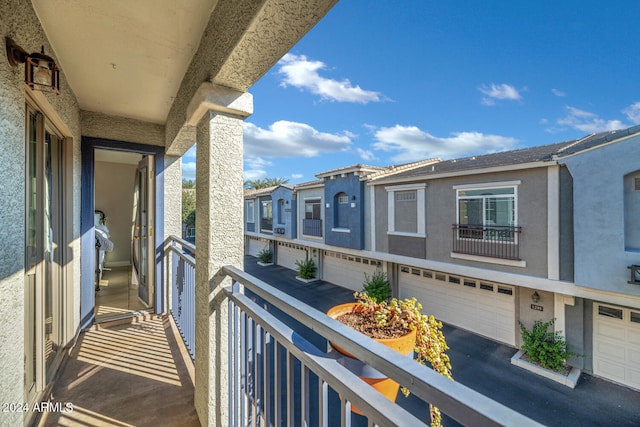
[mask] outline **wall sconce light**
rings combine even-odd
[[[533,302],[536,303],[538,303],[540,300],[540,295],[539,295],[536,290],[532,295],[531,297]]]
[[[29,54],[8,37],[6,37],[6,49],[8,61],[11,66],[16,66],[25,62],[25,83],[34,90],[38,90],[44,92],[52,92],[59,95],[59,68],[53,58],[44,54],[44,46],[42,46],[40,53],[33,53]]]

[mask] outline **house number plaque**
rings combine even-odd
[[[534,304],[530,304],[532,305],[530,306],[532,310],[541,311],[543,311],[543,306],[538,305]]]

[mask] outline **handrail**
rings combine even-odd
[[[389,400],[339,363],[337,359],[321,351],[298,334],[284,323],[241,293],[235,292],[230,288],[225,288],[224,292],[230,300],[248,314],[250,318],[259,320],[259,325],[279,343],[283,344],[287,351],[301,362],[303,366],[307,367],[342,396],[346,400],[363,411],[380,426],[388,425],[393,426],[403,425],[420,426],[426,426],[425,422],[420,420],[410,413]]]
[[[283,292],[233,266],[225,266],[221,270],[232,279],[319,334],[343,348],[363,362],[405,386],[418,397],[440,408],[441,411],[462,424],[478,426],[540,426],[540,424],[459,383],[449,380],[431,369],[405,357],[359,333],[345,325],[306,305]]]

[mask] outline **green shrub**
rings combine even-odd
[[[267,248],[265,248],[258,253],[258,258],[260,262],[267,264],[272,262],[272,251]]]
[[[295,263],[298,268],[298,276],[301,278],[306,280],[314,278],[317,269],[313,259],[309,259],[305,261],[296,261]]]
[[[549,321],[545,322],[539,320],[535,321],[531,330],[528,330],[519,320],[519,324],[523,340],[522,350],[528,355],[532,362],[538,363],[545,368],[560,372],[565,366],[568,358],[578,355],[569,351],[568,345],[559,331],[548,330],[554,326],[555,318]]]
[[[365,272],[365,280],[363,284],[363,291],[370,297],[377,302],[387,301],[391,296],[391,288],[386,273],[382,271],[378,271],[369,277]]]

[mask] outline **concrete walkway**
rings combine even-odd
[[[572,389],[513,365],[509,361],[518,350],[446,324],[443,329],[448,345],[455,380],[541,423],[550,426],[617,426],[640,426],[640,393],[587,374],[582,374],[576,388]],[[353,300],[353,291],[322,281],[304,284],[295,279],[295,272],[280,266],[258,267],[255,257],[245,257],[245,271],[323,312],[333,305]],[[426,419],[427,413],[424,402],[414,397],[405,398],[399,393],[398,403],[422,419]],[[304,336],[320,348],[325,348],[327,342],[308,332]],[[454,420],[443,417],[443,424],[447,427],[458,426]]]
[[[193,365],[185,348],[177,339],[181,339],[167,316],[151,316],[147,318],[130,319],[125,323],[96,327],[81,334],[52,392],[52,402],[69,403],[74,410],[46,413],[39,426],[112,426],[116,427],[135,426],[200,426],[194,407],[193,396]]]

